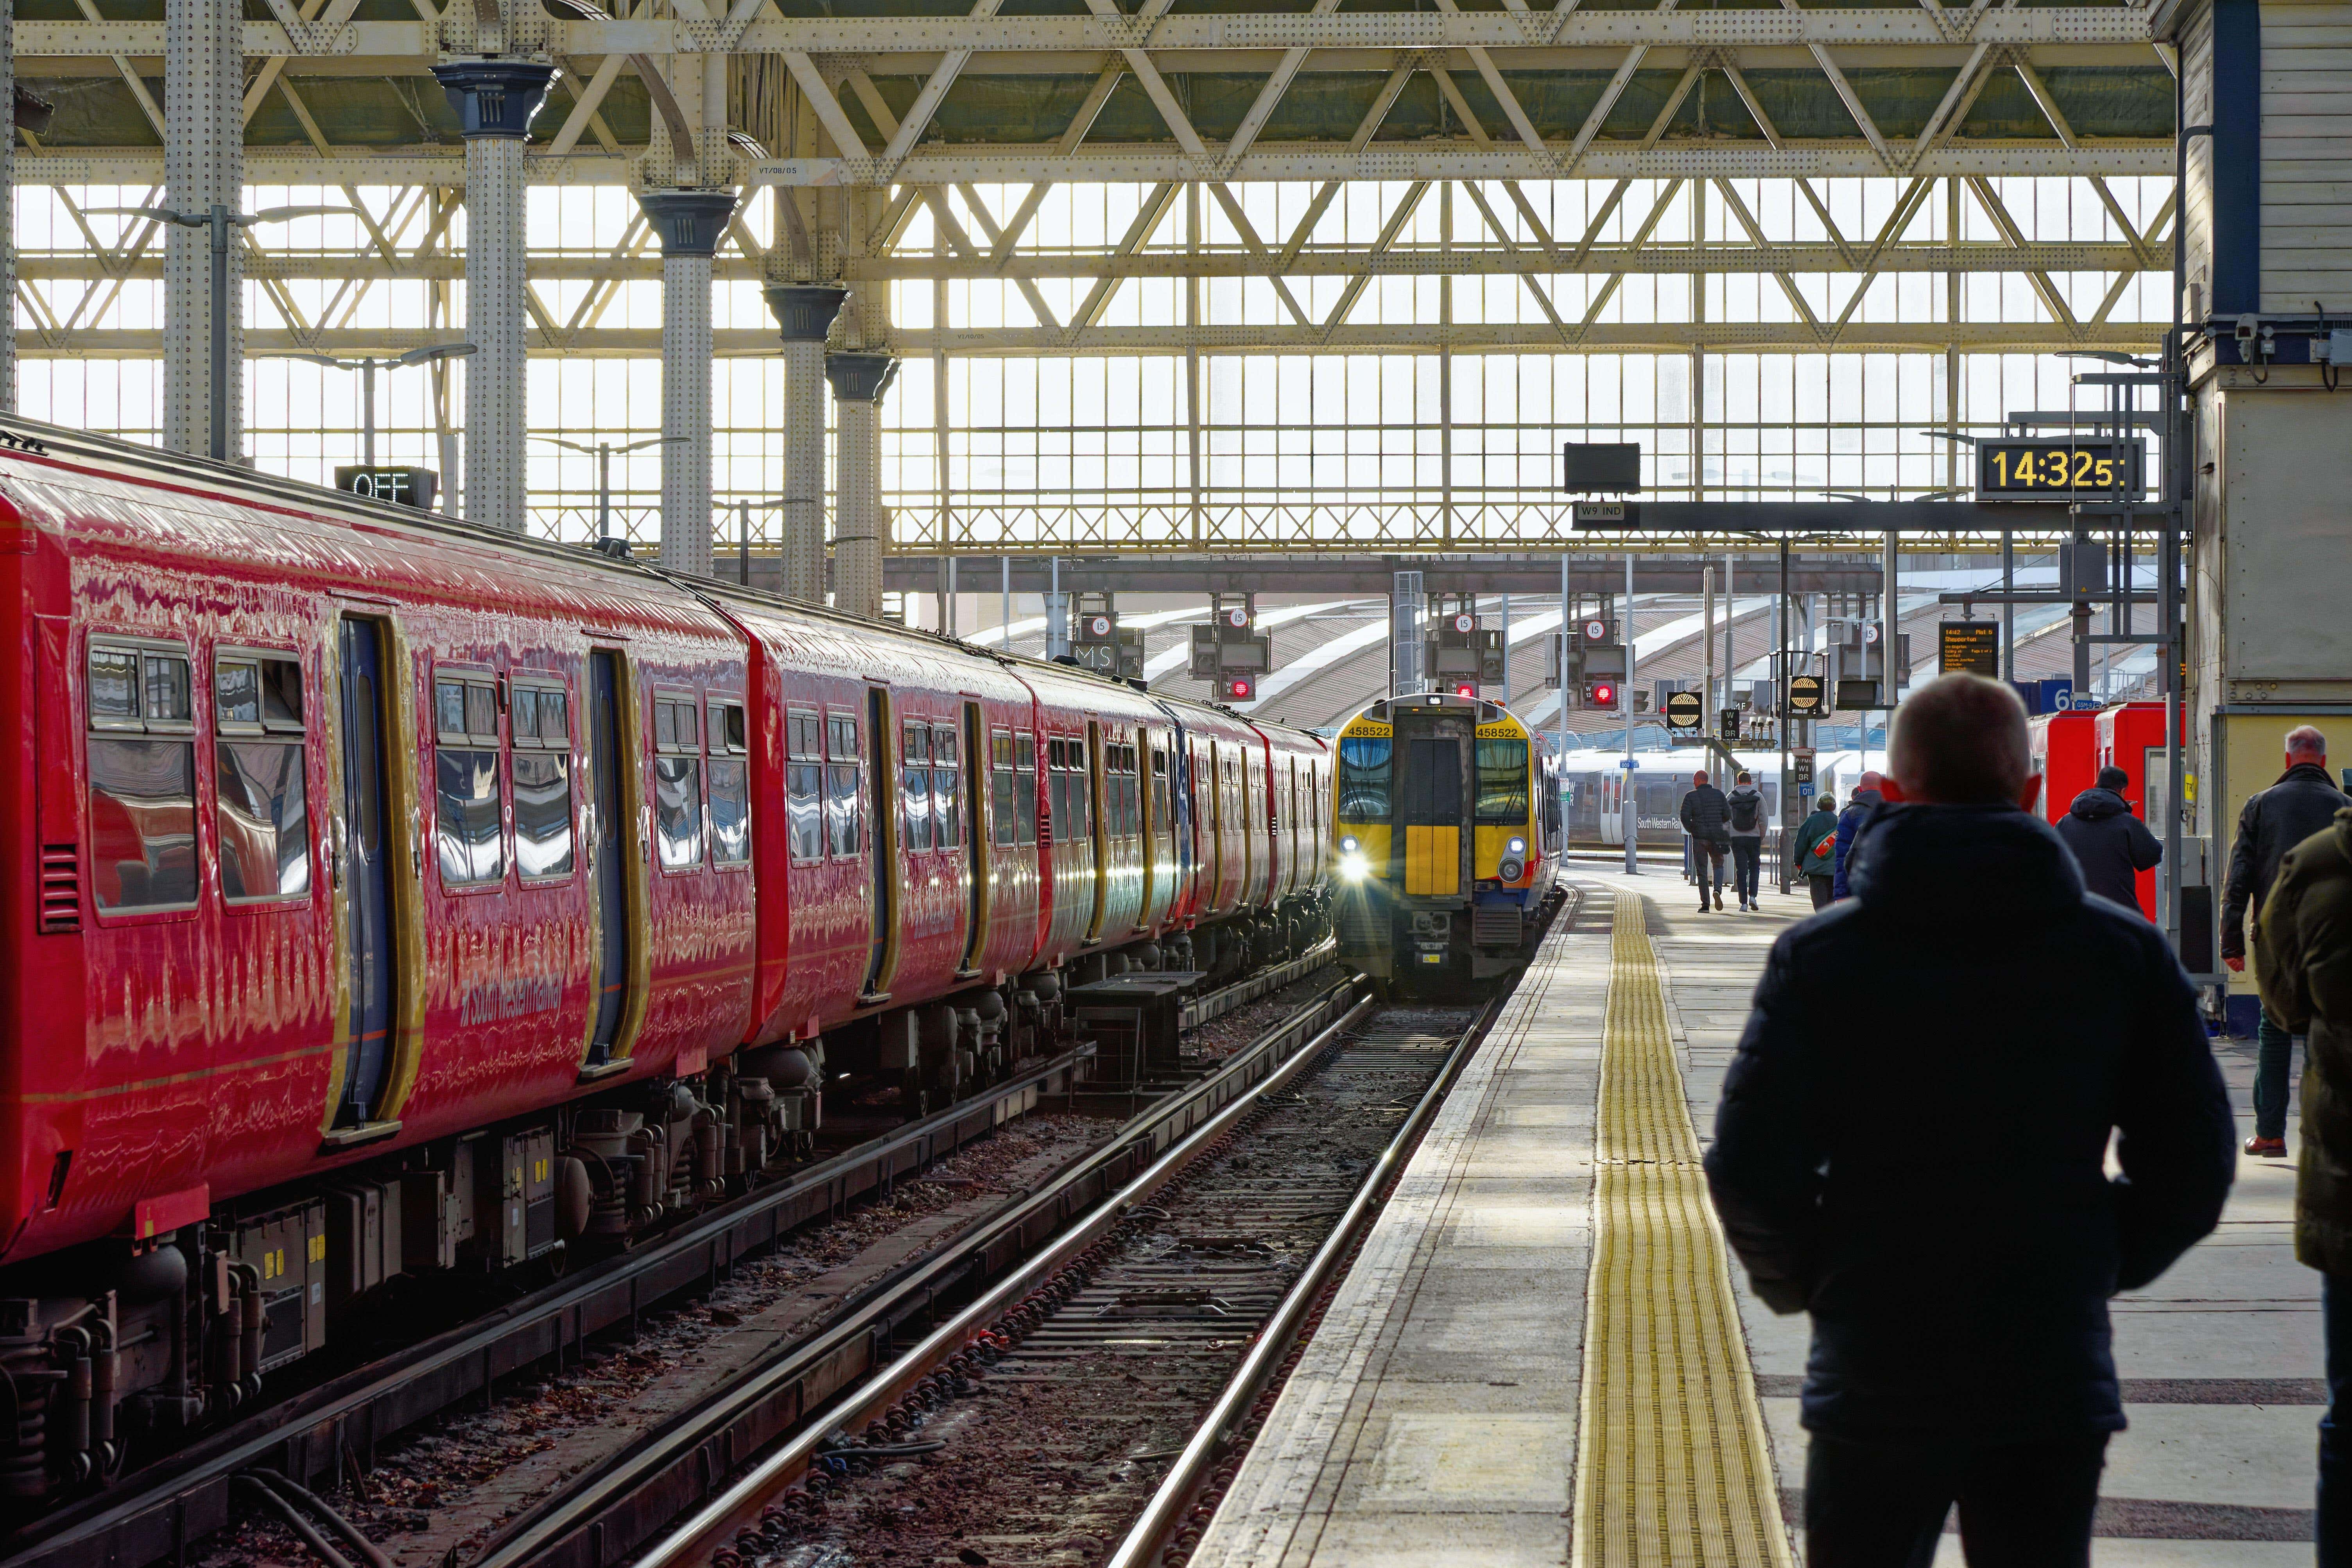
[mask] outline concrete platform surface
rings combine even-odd
[[[1191,1560],[1199,1566],[1599,1563],[1598,1542],[1577,1542],[1579,1426],[1586,1403],[1586,1290],[1595,1243],[1594,1132],[1612,961],[1611,911],[1620,889],[1641,892],[1691,1122],[1704,1141],[1769,942],[1811,903],[1767,891],[1759,913],[1696,914],[1679,875],[1623,876],[1578,866],[1581,915],[1552,934],[1423,1143]],[[2116,1349],[2131,1426],[2111,1445],[2093,1560],[2097,1568],[2270,1568],[2310,1561],[2314,1447],[2322,1363],[2315,1277],[2291,1257],[2292,1164],[2248,1160],[2220,1230],[2152,1286],[2115,1302]],[[1729,1273],[1784,1519],[1801,1518],[1804,1440],[1795,1412],[1809,1331],[1761,1307],[1735,1264]],[[2251,1132],[2252,1042],[2216,1044],[2244,1131]],[[1937,1564],[1961,1562],[1957,1535],[1948,1535]],[[1750,1561],[1712,1544],[1706,1561]]]

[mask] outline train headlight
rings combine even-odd
[[[1359,841],[1353,835],[1343,837],[1339,842],[1339,847],[1343,854],[1356,854],[1360,847]]]
[[[1506,847],[1507,855],[1517,857],[1524,855],[1527,847],[1526,840],[1519,837],[1513,837],[1508,841]]]
[[[1368,866],[1361,854],[1351,849],[1342,854],[1339,868],[1343,878],[1351,882],[1360,882],[1368,875]]]
[[[1506,883],[1517,883],[1523,876],[1525,868],[1522,862],[1507,858],[1500,862],[1498,869],[1500,879]]]

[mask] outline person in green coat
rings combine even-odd
[[[2260,913],[2261,940],[2252,944],[2264,1008],[2288,1033],[2306,1037],[2294,1235],[2297,1259],[2322,1274],[2322,1318],[2330,1405],[2318,1425],[2317,1559],[2323,1568],[2352,1565],[2352,807],[2336,811],[2331,825],[2303,839],[2282,858]]]
[[[1836,868],[1833,845],[1838,818],[1833,796],[1824,795],[1817,797],[1813,811],[1798,827],[1794,842],[1795,865],[1806,877],[1814,910],[1821,910],[1832,902],[1832,882]]]

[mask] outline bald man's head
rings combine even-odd
[[[2285,753],[2289,766],[2304,763],[2325,765],[2327,748],[2324,734],[2313,725],[2303,725],[2290,731],[2285,738]]]
[[[2009,685],[1970,674],[1951,674],[1929,682],[1913,692],[1895,712],[1889,739],[1889,771],[1906,799],[1946,804],[2004,804],[2017,802],[2032,776],[2025,713],[2021,701]]]

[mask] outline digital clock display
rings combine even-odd
[[[2022,500],[2088,499],[2121,493],[2125,499],[2139,500],[2144,489],[2145,441],[2137,437],[2122,440],[2077,437],[1987,439],[1977,443],[1978,499]]]

